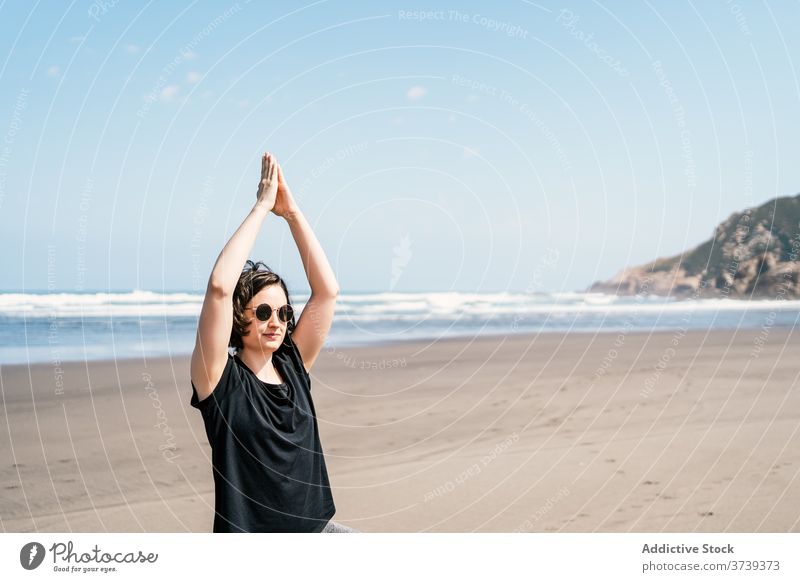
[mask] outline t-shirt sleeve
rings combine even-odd
[[[233,356],[228,353],[228,358],[219,381],[210,395],[205,398],[201,401],[198,396],[195,385],[191,379],[192,395],[190,402],[191,406],[202,410],[206,408],[211,400],[215,399],[218,401],[225,397],[231,389],[234,371],[234,365]]]

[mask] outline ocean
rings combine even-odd
[[[413,339],[434,340],[451,337],[500,336],[524,333],[574,332],[601,332],[794,327],[800,316],[800,301],[709,299],[679,301],[653,296],[620,297],[594,293],[531,293],[509,292],[487,293],[444,292],[410,293],[381,292],[377,293],[342,293],[339,298],[334,322],[326,343],[327,349]],[[128,292],[0,292],[0,364],[75,361],[190,354],[194,345],[197,320],[203,298],[199,293],[135,290]],[[299,318],[308,296],[292,295],[296,314]]]

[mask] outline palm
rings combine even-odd
[[[278,191],[278,169],[277,162],[271,154],[265,153],[262,157],[262,162],[261,177],[257,193],[257,199],[269,209],[274,208]]]
[[[276,215],[284,217],[295,209],[295,205],[292,194],[284,177],[280,164],[277,164],[278,168],[277,169],[278,185],[275,205],[272,210]]]

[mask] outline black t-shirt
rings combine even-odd
[[[294,342],[288,338],[273,354],[273,363],[285,382],[281,385],[262,382],[237,356],[229,356],[220,380],[210,396],[200,401],[192,381],[191,405],[201,411],[211,451],[215,486],[215,507],[214,532],[320,532],[334,515],[335,508],[318,431],[316,415],[311,395],[311,381]]]

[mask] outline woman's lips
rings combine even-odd
[[[277,339],[279,336],[279,334],[264,334],[265,336],[266,337],[270,339]]]

